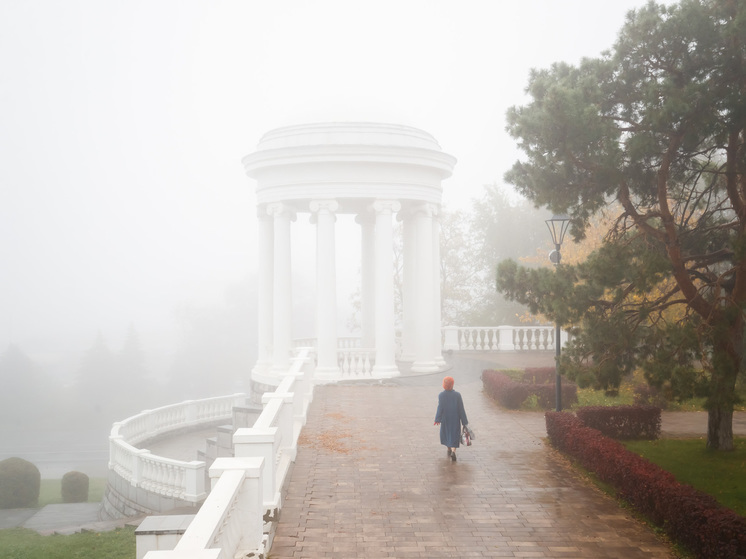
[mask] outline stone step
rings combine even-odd
[[[223,449],[227,449],[229,453],[220,456],[233,456],[233,437],[234,429],[232,425],[222,425],[217,428],[217,443],[219,448]]]
[[[261,413],[263,408],[261,404],[248,404],[244,406],[233,406],[233,429],[253,427],[254,423]]]

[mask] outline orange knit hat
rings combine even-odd
[[[443,388],[446,390],[452,390],[455,382],[453,378],[449,376],[446,376],[443,380]]]

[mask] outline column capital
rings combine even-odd
[[[401,205],[399,201],[393,200],[375,200],[372,205],[373,210],[378,214],[387,213],[392,213],[397,212],[401,209]]]
[[[439,205],[432,203],[428,203],[426,202],[412,207],[411,210],[413,214],[424,214],[425,217],[433,218],[439,215],[440,211]]]
[[[339,208],[339,204],[336,200],[332,199],[321,199],[319,200],[312,200],[309,206],[311,212],[315,213],[324,212],[335,213]]]
[[[296,213],[294,209],[290,206],[281,202],[275,202],[267,205],[266,210],[267,214],[273,217],[278,217],[283,215],[287,215],[291,221],[294,221],[296,217]]]
[[[355,222],[359,225],[373,225],[375,222],[375,216],[373,212],[369,209],[363,211],[359,213],[355,216]]]
[[[272,217],[270,214],[266,205],[264,205],[258,206],[260,205],[256,206],[256,217],[260,220],[268,220]]]

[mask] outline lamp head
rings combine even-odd
[[[564,214],[560,215],[553,215],[552,218],[545,221],[557,251],[559,251],[569,226],[569,216]]]

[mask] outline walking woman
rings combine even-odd
[[[448,448],[447,454],[452,461],[456,461],[456,449],[460,446],[461,431],[461,427],[468,425],[468,421],[465,411],[461,394],[453,389],[454,381],[452,377],[448,376],[443,379],[443,386],[444,390],[439,394],[437,408],[434,425],[440,425],[440,443]]]

